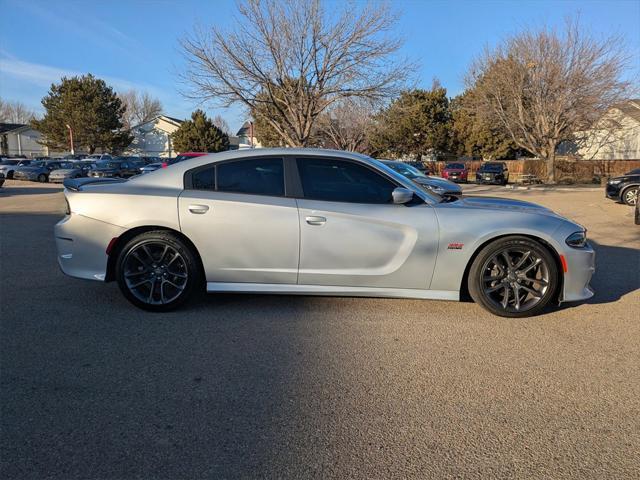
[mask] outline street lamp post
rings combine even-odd
[[[68,124],[66,124],[67,129],[69,130],[70,140],[70,147],[71,155],[75,155],[73,139],[73,131],[70,125]]]

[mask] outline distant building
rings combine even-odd
[[[131,132],[134,137],[133,141],[127,149],[128,154],[144,156],[151,156],[168,157],[175,156],[178,152],[174,150],[172,145],[171,136],[179,127],[182,122],[182,120],[164,115],[160,115],[147,122],[137,125],[131,128]]]
[[[231,149],[256,148],[263,148],[256,136],[255,127],[254,122],[246,121],[238,131],[235,137],[230,137],[230,143]]]
[[[42,156],[48,156],[54,153],[47,147],[38,143],[42,136],[40,132],[24,124],[0,123],[0,155],[7,156],[23,156],[31,158]]]
[[[640,160],[640,99],[632,99],[611,108],[592,130],[576,133],[577,142],[565,142],[559,146],[559,154],[574,155],[580,159],[591,160]]]

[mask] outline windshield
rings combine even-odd
[[[372,159],[371,159],[374,164],[381,170],[386,173],[393,178],[398,178],[398,176],[403,179],[404,182],[409,182],[413,187],[413,188],[425,193],[439,203],[447,201],[444,197],[416,182],[412,179],[404,175],[392,168],[388,163],[395,163],[393,162],[386,163],[388,162]]]
[[[43,161],[34,161],[36,162],[32,162],[27,166],[32,167],[41,167],[45,165],[45,162]]]
[[[0,165],[16,165],[20,162],[16,160],[4,160],[0,162]]]
[[[465,169],[465,165],[460,163],[450,163],[445,166],[445,169],[459,169],[463,170]]]
[[[387,166],[410,179],[414,179],[420,177],[426,177],[423,173],[416,168],[410,165],[393,162],[384,162]]]
[[[481,166],[480,171],[493,172],[501,172],[503,168],[501,164],[485,164]]]

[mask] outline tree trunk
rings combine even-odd
[[[547,182],[551,184],[556,184],[555,171],[555,144],[548,150],[546,158],[547,178]]]

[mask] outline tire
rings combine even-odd
[[[554,297],[559,286],[559,274],[555,259],[547,248],[537,241],[521,236],[512,236],[498,239],[485,246],[475,258],[469,271],[468,282],[468,289],[472,299],[493,314],[504,317],[517,318],[534,316],[540,313]],[[508,268],[504,252],[509,257],[510,265]]]
[[[14,171],[9,171],[7,174],[6,179],[13,179],[14,177]]]
[[[202,284],[202,276],[199,262],[196,255],[188,245],[173,233],[161,230],[142,233],[132,239],[120,250],[116,264],[116,279],[122,293],[131,303],[144,310],[162,312],[173,310],[185,302]]]
[[[47,176],[45,174],[41,174],[37,176],[37,181],[41,183],[46,183],[48,180]]]
[[[622,191],[620,197],[623,203],[629,206],[635,206],[637,202],[638,198],[638,194],[639,186],[631,186]]]

